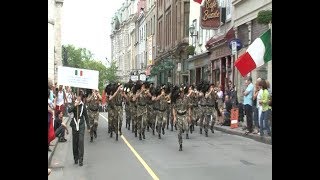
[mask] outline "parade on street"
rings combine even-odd
[[[268,180],[272,178],[272,0],[261,1],[249,0],[245,1],[237,0],[122,0],[110,2],[105,0],[48,0],[48,180],[100,180],[110,179],[129,180],[134,179],[173,180],[216,179],[223,180],[246,179],[257,179]]]

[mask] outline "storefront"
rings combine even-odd
[[[210,56],[211,66],[212,64],[212,78],[210,81],[216,85],[222,85],[222,89],[223,91],[225,90],[225,86],[227,86],[229,80],[233,81],[232,72],[231,61],[232,61],[231,56],[231,52],[227,44],[226,43],[216,48],[212,49],[212,52]]]
[[[206,52],[205,53],[197,55],[192,57],[187,60],[188,64],[189,76],[189,80],[190,78],[189,84],[197,84],[202,80],[210,81],[211,77],[210,68],[211,65],[209,59],[209,54],[210,53]]]
[[[228,81],[233,81],[233,73],[234,69],[232,65],[232,61],[233,61],[230,48],[228,42],[233,39],[235,38],[235,36],[233,28],[232,28],[224,35],[223,35],[216,37],[212,37],[206,44],[207,49],[210,53],[209,59],[210,59],[211,70],[210,72],[212,75],[210,81],[210,82],[215,84],[217,86],[222,85],[222,91],[225,91],[228,84]]]

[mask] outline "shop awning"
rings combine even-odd
[[[232,26],[232,28],[229,29],[226,34],[218,36],[216,35],[210,38],[207,42],[205,46],[208,49],[215,46],[216,45],[224,42],[228,42],[235,38],[235,32]]]

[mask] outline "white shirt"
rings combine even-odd
[[[261,107],[261,105],[259,103],[260,99],[261,101],[262,96],[261,96],[263,91],[262,88],[259,90],[256,100],[258,102],[256,103],[257,107]]]
[[[70,103],[72,103],[72,94],[67,92],[66,94],[67,98],[67,102]]]
[[[48,104],[50,107],[50,108],[54,109],[53,104],[53,103],[50,99],[49,97],[48,100]]]
[[[60,106],[64,104],[64,99],[63,94],[64,96],[63,91],[60,92],[59,90],[56,103],[57,106]]]
[[[217,92],[218,98],[222,99],[223,97],[223,92],[221,90]]]

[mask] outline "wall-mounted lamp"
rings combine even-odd
[[[198,33],[194,24],[194,22],[189,28],[190,35],[192,39],[192,45],[194,45],[194,42],[193,37],[196,37],[197,40],[198,36]]]

